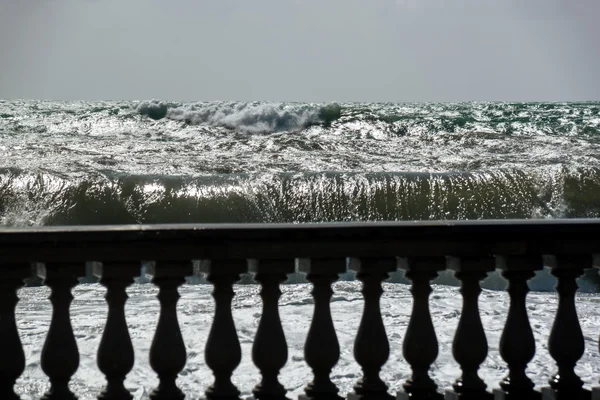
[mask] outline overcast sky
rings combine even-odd
[[[0,98],[88,99],[244,100],[344,101],[600,100],[600,0],[0,0]]]

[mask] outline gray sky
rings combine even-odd
[[[586,0],[0,0],[0,98],[220,100],[371,101],[563,100],[600,100],[600,0]]]

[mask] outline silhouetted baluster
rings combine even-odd
[[[382,259],[368,259],[351,259],[350,269],[357,272],[356,278],[363,283],[362,291],[364,299],[364,309],[354,345],[354,357],[362,369],[363,376],[354,387],[354,392],[348,395],[349,399],[363,400],[376,399],[384,400],[393,398],[387,391],[387,386],[379,376],[380,370],[389,357],[389,343],[381,315],[380,304],[380,299],[383,292],[381,282],[387,278],[389,273],[396,269],[396,258]]]
[[[600,386],[593,386],[592,389],[592,400],[600,400]],[[597,269],[600,269],[600,255],[598,254],[594,254],[593,259],[593,266],[596,268],[595,271],[600,274],[600,271],[597,271]],[[600,352],[600,340],[598,341],[599,345],[598,351],[599,350]]]
[[[239,280],[240,274],[247,271],[247,265],[246,260],[232,260],[214,262],[204,261],[200,267],[200,271],[207,274],[207,280],[214,285],[213,296],[215,303],[215,314],[206,345],[205,352],[206,363],[213,372],[215,378],[214,382],[205,392],[208,399],[217,399],[221,400],[230,399],[238,399],[240,392],[231,381],[231,376],[241,360],[241,349],[232,315],[231,305],[234,294],[233,283]]]
[[[557,313],[554,321],[549,340],[549,353],[557,363],[558,371],[549,381],[550,386],[554,393],[556,398],[566,398],[573,399],[588,398],[589,392],[583,389],[583,382],[576,374],[574,370],[576,364],[583,354],[585,345],[583,335],[578,318],[575,303],[575,295],[578,287],[576,280],[583,272],[584,268],[592,266],[592,257],[564,257],[560,256],[556,258],[556,263],[551,272],[557,279],[556,289],[559,297]],[[543,394],[549,393],[546,388]]]
[[[100,370],[106,376],[107,385],[98,398],[102,400],[129,400],[134,398],[124,386],[124,380],[133,367],[134,363],[134,352],[125,317],[124,309],[127,299],[126,288],[133,283],[133,277],[139,276],[141,266],[139,262],[111,262],[94,265],[94,275],[100,278],[99,282],[108,289],[105,297],[108,304],[108,314],[106,323],[99,347],[97,363]]]
[[[53,308],[52,317],[47,337],[41,355],[41,368],[50,379],[51,389],[43,396],[42,400],[65,400],[78,398],[69,390],[69,382],[73,374],[77,371],[79,364],[79,354],[70,319],[69,310],[73,297],[70,290],[78,283],[77,277],[85,276],[85,266],[83,262],[79,264],[39,264],[37,268],[38,276],[44,279],[45,285],[49,286],[51,290],[50,300]]]
[[[178,287],[184,283],[186,276],[192,275],[193,271],[192,262],[158,262],[147,267],[147,273],[153,277],[152,282],[159,287],[160,316],[150,350],[150,365],[159,377],[159,385],[150,395],[151,400],[183,400],[185,396],[176,384],[177,376],[185,366],[186,360],[186,351],[177,316],[177,302],[180,297]]]
[[[341,399],[337,394],[339,390],[330,379],[331,371],[338,361],[340,354],[339,344],[333,323],[330,310],[330,301],[333,293],[331,284],[338,279],[338,274],[346,271],[346,259],[317,259],[300,264],[299,271],[307,274],[306,279],[313,284],[314,313],[306,341],[304,353],[306,361],[313,371],[314,379],[305,389],[306,396],[301,394],[300,398],[317,400],[324,399],[330,400]]]
[[[495,390],[496,399],[533,399],[540,398],[540,393],[533,390],[534,384],[527,376],[525,372],[528,364],[533,358],[535,354],[535,341],[526,310],[526,297],[529,290],[527,281],[535,275],[534,271],[542,268],[542,257],[497,257],[497,266],[503,270],[502,275],[509,281],[508,292],[511,299],[506,322],[500,341],[500,354],[508,364],[509,374],[500,383],[501,390]]]
[[[14,392],[14,385],[16,381],[22,373],[25,367],[25,357],[22,345],[17,328],[15,316],[15,309],[18,302],[17,291],[24,283],[24,279],[30,276],[30,267],[28,264],[16,265],[8,265],[4,264],[0,266],[0,378],[0,399],[13,400],[17,400],[21,398]]]
[[[397,394],[399,399],[431,400],[444,398],[442,394],[437,392],[437,386],[429,375],[429,368],[438,356],[438,343],[429,308],[429,295],[433,292],[429,282],[436,277],[439,271],[446,268],[446,257],[416,258],[408,260],[406,275],[412,282],[411,290],[413,297],[413,307],[403,346],[403,353],[406,360],[412,367],[412,377],[403,385],[404,391]]]
[[[463,299],[462,312],[453,343],[453,356],[462,369],[462,375],[453,385],[454,392],[447,392],[447,398],[452,398],[480,400],[491,398],[491,393],[486,391],[486,385],[478,375],[478,369],[487,356],[488,346],[485,334],[479,313],[478,298],[481,292],[480,283],[495,266],[493,258],[468,259],[454,259],[455,263],[450,267],[456,271],[455,275],[461,282],[461,292]]]
[[[286,280],[287,274],[294,272],[294,260],[264,260],[252,262],[249,271],[255,273],[254,279],[262,285],[260,294],[263,301],[262,316],[256,334],[252,349],[252,360],[261,372],[262,378],[261,382],[253,389],[254,397],[260,400],[284,400],[286,391],[278,380],[279,373],[287,361],[288,353],[287,345],[278,310],[278,301],[281,294],[279,285]]]

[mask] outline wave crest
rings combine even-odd
[[[76,179],[45,172],[39,173],[10,169],[0,171],[0,225],[63,225],[155,223],[289,222],[326,222],[349,221],[474,219],[523,218],[565,218],[578,217],[597,218],[600,214],[600,170],[596,168],[569,170],[558,168],[528,173],[517,170],[469,173],[426,174],[412,173],[331,173],[281,174],[233,174],[196,177],[113,175],[88,176]]]
[[[166,102],[155,100],[149,101],[143,101],[138,104],[136,108],[137,112],[142,115],[157,120],[164,118],[167,114],[168,110],[168,105]]]
[[[332,103],[327,105],[287,103],[239,102],[197,103],[181,105],[170,104],[162,101],[153,100],[140,102],[135,110],[140,114],[156,120],[165,118],[184,122],[191,125],[207,125],[215,127],[222,127],[247,133],[267,133],[291,131],[298,131],[313,125],[329,125],[334,121],[340,118],[342,108],[338,103]]]

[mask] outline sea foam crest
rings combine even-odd
[[[153,100],[139,103],[136,110],[141,114],[157,120],[164,118],[181,121],[194,125],[207,125],[227,128],[248,133],[265,133],[295,131],[314,125],[328,125],[341,116],[341,106],[336,103],[326,104],[269,103],[257,102],[238,102],[198,103],[178,105]]]
[[[137,105],[136,110],[140,114],[156,120],[164,118],[168,112],[169,104],[163,101],[153,100],[148,101],[142,101]]]

